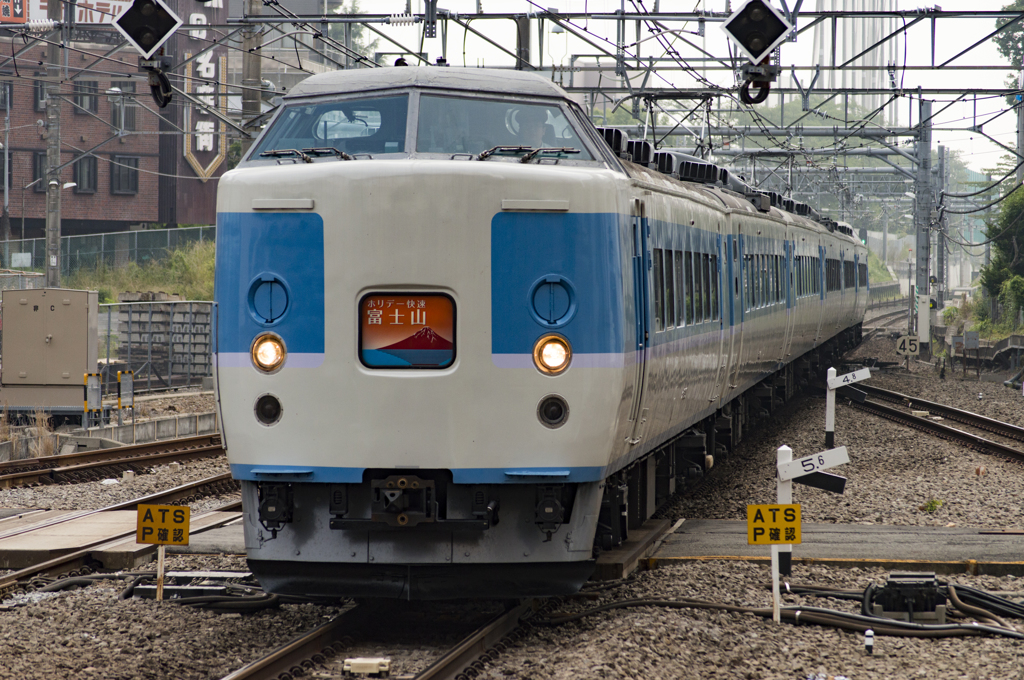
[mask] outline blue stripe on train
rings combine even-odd
[[[451,470],[454,484],[498,484],[561,483],[578,483],[598,481],[605,478],[609,471],[599,466],[586,467],[530,468],[457,468]],[[365,468],[353,467],[255,465],[231,464],[232,476],[237,480],[319,483],[362,483]],[[402,468],[410,474],[415,474],[415,470]]]
[[[215,297],[219,307],[219,351],[226,354],[248,352],[253,338],[263,330],[271,330],[283,338],[290,354],[323,354],[325,345],[324,220],[316,213],[219,213],[217,229],[218,241],[215,276]],[[255,280],[262,276],[272,277],[284,282],[288,292],[288,304],[283,315],[272,323],[259,322],[250,306],[249,293]]]
[[[614,213],[543,213],[501,212],[493,218],[491,226],[491,291],[492,355],[530,355],[536,340],[547,330],[553,330],[571,339],[575,355],[617,355],[623,352],[623,294],[621,276],[621,216]],[[545,326],[531,312],[536,306],[529,293],[545,277],[559,277],[568,282],[575,295],[575,313],[563,325]]]

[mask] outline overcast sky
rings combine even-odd
[[[980,124],[1007,108],[1004,98],[993,97],[959,102],[933,120],[937,128],[957,128],[961,131],[936,131],[932,142],[959,150],[968,166],[976,170],[995,167],[1004,151],[980,135],[966,130],[976,119]],[[900,74],[906,91],[922,87],[1001,87],[1011,68],[990,40],[956,61],[954,65],[981,65],[1006,64],[1006,68],[995,71],[958,70],[948,67],[941,72],[909,71]],[[994,30],[993,19],[962,19],[936,22],[935,61],[940,64]],[[465,65],[472,65],[510,66],[513,60],[475,35],[465,36],[461,28],[452,24],[448,37],[448,59],[454,65],[463,65],[463,46],[465,37]],[[545,0],[539,3],[522,0],[481,0],[483,12],[535,12],[551,6],[561,11],[613,12],[621,6],[620,0]],[[550,34],[551,23],[546,21],[544,63],[568,63],[568,55],[595,52],[593,48],[570,36]],[[928,65],[931,60],[931,22],[926,20],[909,29],[905,61],[909,65]],[[811,31],[806,32],[797,43],[783,43],[782,63],[787,69],[782,82],[789,88],[793,83],[787,72],[790,65],[805,66],[814,65]],[[727,0],[662,0],[659,4],[661,12],[704,10],[724,13]],[[1016,116],[1012,111],[984,126],[986,132],[1008,146],[1016,146]],[[510,21],[474,22],[474,27],[506,46],[515,46],[514,24]],[[709,25],[704,38],[686,36],[717,56],[728,57],[726,37],[717,25]],[[944,11],[996,10],[1004,4],[999,0],[939,0]],[[406,0],[363,0],[362,11],[400,14],[405,9]],[[412,49],[418,44],[421,26],[406,28],[385,27],[385,31]],[[605,44],[612,52],[616,29],[612,22],[590,21],[587,29],[613,42]],[[472,13],[478,8],[476,0],[440,0],[440,6],[453,12]],[[722,86],[732,86],[732,74],[722,71],[708,74],[708,79]],[[441,54],[441,38],[425,41],[424,48],[432,59]],[[929,5],[897,0],[896,9],[912,10]],[[908,101],[900,99],[900,125],[907,125]],[[682,85],[693,86],[694,80],[678,75],[664,76]],[[684,57],[698,54],[680,41],[676,46]],[[641,54],[652,55],[656,42],[644,43]],[[422,12],[422,0],[413,0],[413,12]],[[804,0],[805,9],[816,7],[816,0]],[[654,10],[654,0],[643,0],[648,11]],[[903,45],[900,41],[898,61],[903,63]],[[630,25],[628,43],[637,39]],[[810,74],[800,74],[806,87]],[[381,43],[380,51],[396,49]],[[632,3],[626,2],[626,11],[633,11]],[[808,23],[808,19],[798,20],[798,27]],[[780,0],[771,0],[776,7],[781,7]],[[682,27],[696,31],[695,24]],[[671,84],[663,80],[658,84],[663,87]],[[942,105],[940,100],[933,108],[937,111]],[[741,0],[732,3],[733,9],[741,4]]]

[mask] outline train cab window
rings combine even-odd
[[[249,158],[261,161],[261,154],[277,151],[312,149],[333,149],[350,154],[382,154],[406,152],[405,139],[408,104],[408,94],[381,98],[334,101],[317,104],[298,104],[287,106],[277,118]],[[336,160],[336,156],[326,154],[320,157]]]
[[[675,317],[677,326],[682,326],[688,323],[686,319],[687,291],[684,281],[685,271],[683,263],[684,252],[680,251],[673,251],[673,271],[675,283]]]
[[[662,259],[663,251],[660,249],[653,249],[653,281],[654,323],[654,331],[659,332],[665,330],[665,320],[664,273]]]
[[[521,146],[533,148],[572,148],[579,151],[565,157],[575,160],[594,160],[592,156],[576,133],[567,117],[559,107],[509,100],[493,100],[425,95],[420,98],[417,126],[416,152],[423,153],[456,154],[460,153],[477,154],[497,146]]]

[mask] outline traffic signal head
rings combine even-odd
[[[144,58],[149,59],[177,29],[184,22],[161,0],[134,0],[114,21],[115,27]]]
[[[727,20],[722,24],[722,28],[735,42],[752,63],[759,64],[776,47],[784,41],[793,28],[783,15],[764,0],[750,0],[741,7]]]

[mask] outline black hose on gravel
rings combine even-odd
[[[994,635],[1024,640],[1024,634],[1014,630],[993,626],[972,624],[967,625],[955,624],[930,625],[904,622],[815,607],[785,607],[780,610],[781,618],[796,624],[808,623],[856,631],[871,629],[878,635],[908,637],[959,637],[985,635]],[[746,613],[767,618],[774,616],[772,608],[753,608],[688,599],[678,600],[654,600],[640,599],[614,602],[569,615],[530,619],[530,623],[539,626],[543,625],[554,626],[578,620],[599,613],[615,609],[650,606],[681,609],[688,608],[717,610],[735,613]]]

